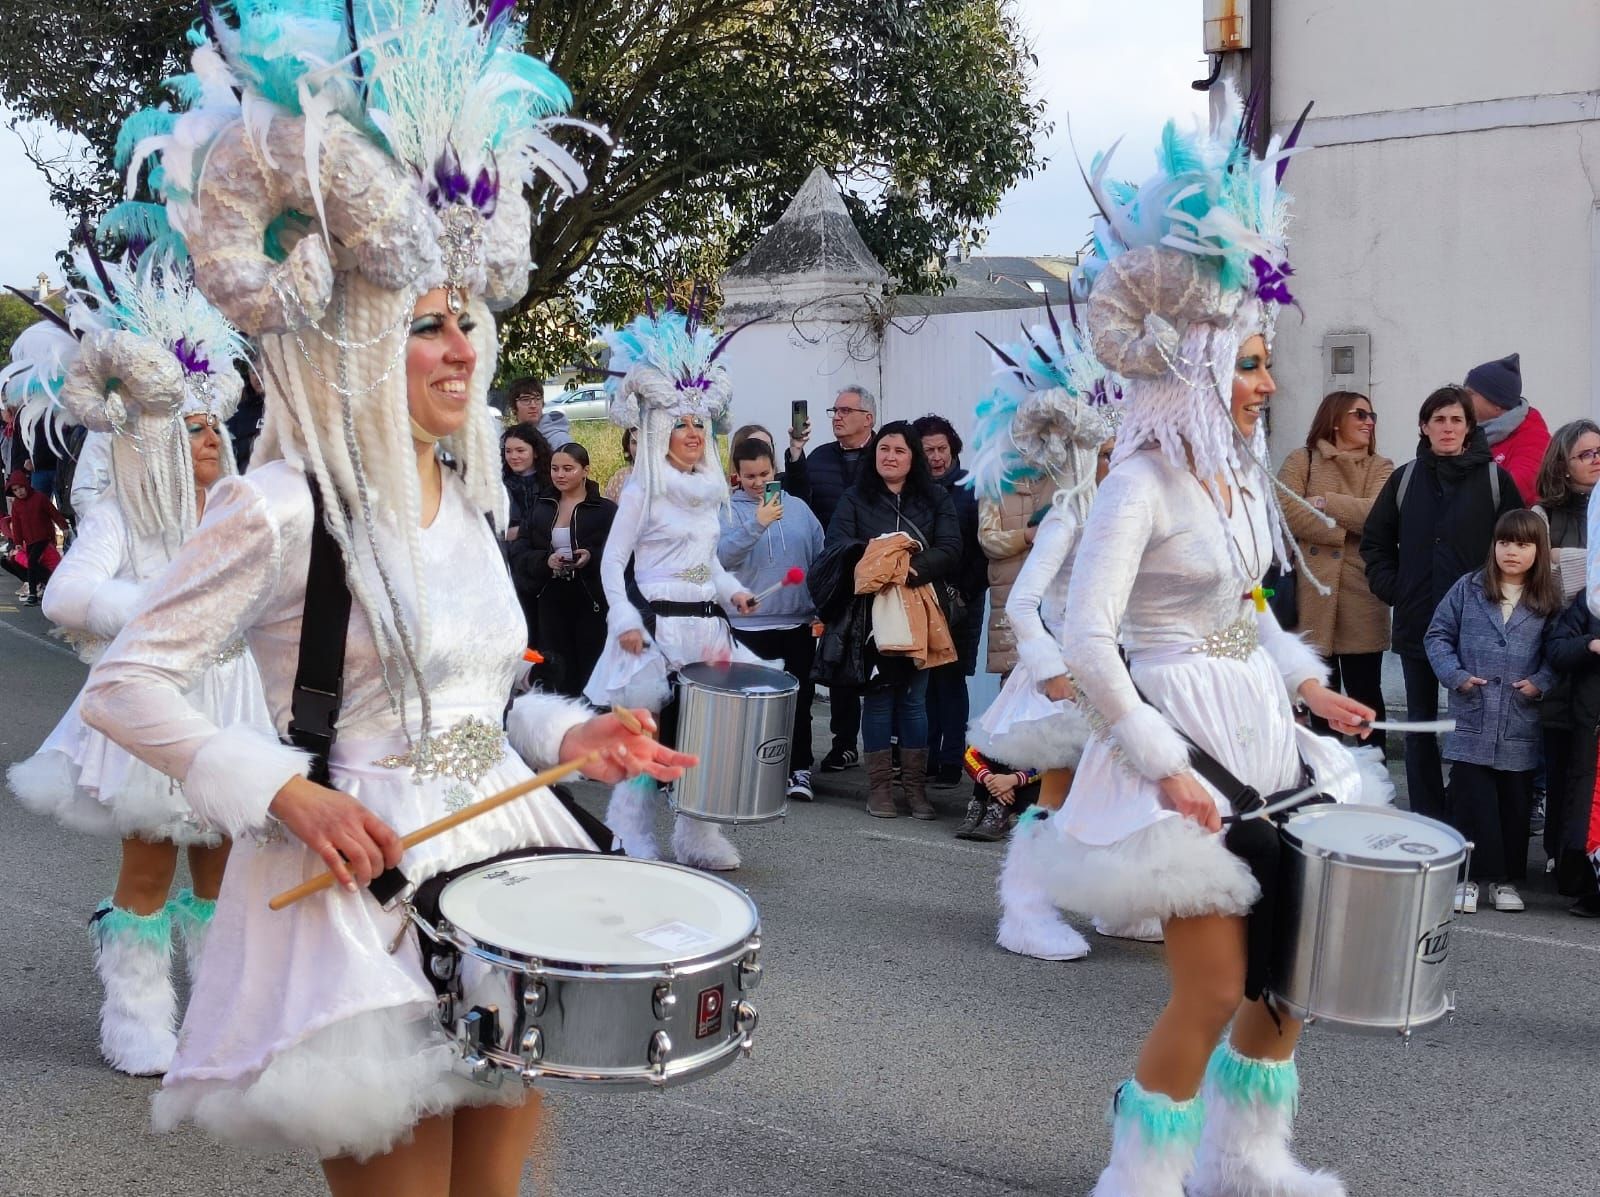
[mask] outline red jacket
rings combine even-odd
[[[14,542],[24,545],[53,540],[55,528],[67,529],[67,523],[48,496],[29,487],[25,476],[19,471],[14,473],[8,487],[11,535]],[[27,488],[23,496],[17,497],[9,492],[19,484]]]
[[[1524,503],[1531,505],[1539,501],[1536,484],[1537,474],[1551,436],[1546,423],[1538,410],[1529,405],[1528,413],[1521,424],[1506,438],[1491,447],[1491,455],[1513,478]]]

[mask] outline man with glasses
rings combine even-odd
[[[825,531],[842,496],[855,482],[866,459],[866,447],[875,429],[876,407],[872,391],[853,383],[840,389],[827,412],[835,439],[814,449],[806,460],[811,487],[810,506]],[[822,772],[838,772],[858,764],[860,757],[856,746],[860,723],[860,694],[835,686],[830,691],[832,747],[819,764]]]

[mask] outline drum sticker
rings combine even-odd
[[[766,765],[786,764],[789,756],[789,736],[780,736],[767,740],[758,746],[755,753],[755,757],[758,763]]]
[[[1419,963],[1431,965],[1444,963],[1448,956],[1450,932],[1450,922],[1448,921],[1425,932],[1418,943]]]
[[[635,932],[636,937],[653,946],[664,950],[686,952],[716,946],[716,938],[709,932],[678,920],[674,920],[646,930]]]
[[[1368,836],[1365,841],[1369,849],[1376,851],[1381,851],[1401,843],[1405,838],[1403,834],[1387,833],[1389,834],[1377,834]]]
[[[1410,854],[1420,856],[1430,856],[1438,853],[1438,849],[1433,845],[1418,841],[1404,841],[1399,845],[1402,850]]]
[[[718,1033],[722,1027],[724,1000],[723,986],[721,984],[703,991],[698,995],[697,1008],[696,1039],[701,1039]]]

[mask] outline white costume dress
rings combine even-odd
[[[1076,768],[1091,730],[1075,702],[1050,700],[1040,688],[1044,681],[1069,673],[1058,642],[1072,570],[1072,558],[1080,527],[1077,517],[1059,504],[1044,517],[1024,566],[1015,580],[1004,610],[1015,635],[1018,661],[993,703],[975,725],[973,741],[977,749],[1009,765],[1041,769]]]
[[[179,783],[136,758],[101,733],[85,726],[79,717],[79,697],[32,757],[12,767],[7,777],[18,798],[31,810],[52,816],[74,830],[182,844],[216,844],[222,836],[193,815]],[[68,633],[86,662],[95,660],[136,610],[143,592],[166,565],[166,550],[157,537],[139,537],[129,526],[114,496],[103,496],[81,520],[78,535],[55,574],[42,602],[44,615]],[[219,648],[209,666],[200,670],[184,698],[218,726],[240,724],[270,732],[271,724],[256,666],[241,637]]]
[[[277,462],[213,488],[204,520],[141,613],[130,622],[91,676],[83,702],[85,718],[110,730],[145,761],[184,781],[195,810],[236,837],[206,957],[154,1115],[158,1129],[189,1119],[220,1136],[260,1146],[364,1157],[388,1150],[421,1118],[466,1104],[521,1098],[520,1086],[503,1096],[451,1074],[454,1051],[436,1022],[434,993],[422,974],[415,936],[404,936],[402,915],[383,911],[369,894],[330,890],[274,914],[268,898],[324,870],[319,857],[268,817],[267,806],[289,776],[306,771],[305,755],[249,728],[220,728],[182,697],[212,655],[244,634],[261,666],[266,695],[277,728],[286,728],[296,667],[313,514],[307,479],[296,465]],[[552,764],[566,732],[591,714],[579,704],[530,693],[511,712],[510,748],[500,720],[523,647],[523,619],[495,539],[451,471],[445,470],[441,510],[419,537],[431,594],[431,637],[420,662],[432,702],[435,748],[455,750],[456,775],[425,776],[402,761],[409,748],[388,694],[363,608],[354,604],[349,625],[343,701],[331,763],[332,781],[402,834],[531,775],[521,756]],[[549,792],[540,790],[406,852],[400,866],[412,882],[519,846],[593,847],[576,822]],[[408,691],[406,726],[419,726],[414,691]],[[415,595],[402,585],[399,599],[414,617]]]
[[[1266,498],[1236,487],[1226,531],[1211,499],[1193,475],[1146,448],[1115,467],[1100,488],[1078,550],[1065,613],[1065,659],[1096,724],[1063,809],[1027,832],[1057,837],[1052,895],[1060,905],[1115,923],[1209,913],[1244,915],[1260,894],[1250,870],[1213,835],[1161,804],[1158,782],[1190,767],[1185,735],[1263,795],[1300,785],[1302,757],[1325,792],[1338,801],[1360,801],[1367,773],[1348,749],[1295,723],[1292,702],[1303,682],[1325,677],[1323,662],[1301,640],[1279,628],[1270,610],[1257,614],[1233,564],[1237,553],[1260,576],[1273,559]],[[1377,787],[1389,785],[1378,769],[1369,774]],[[1225,800],[1213,791],[1222,814],[1231,813]],[[1130,664],[1118,655],[1119,633]]]
[[[716,604],[730,611],[733,597],[745,587],[717,560],[721,509],[729,490],[721,476],[703,467],[691,473],[668,467],[661,471],[663,493],[649,499],[637,478],[623,489],[602,561],[601,576],[608,603],[608,642],[592,673],[584,695],[601,708],[617,703],[660,711],[671,697],[668,675],[694,662],[735,660],[760,664],[762,660],[733,640],[728,621],[719,617],[661,616],[642,654],[624,650],[617,639],[628,630],[645,631],[644,620],[627,593],[625,573],[631,558],[637,587],[646,600]]]

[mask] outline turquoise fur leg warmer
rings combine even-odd
[[[1204,1103],[1200,1096],[1178,1102],[1167,1095],[1146,1090],[1131,1077],[1116,1091],[1107,1119],[1119,1134],[1134,1130],[1148,1149],[1159,1150],[1169,1147],[1181,1147],[1191,1151],[1198,1142],[1204,1121]]]
[[[1293,1058],[1282,1061],[1255,1059],[1239,1053],[1225,1038],[1214,1051],[1207,1068],[1207,1080],[1221,1098],[1240,1105],[1266,1105],[1294,1113],[1298,1104],[1299,1088],[1298,1071]]]
[[[148,915],[140,915],[116,906],[109,897],[100,904],[90,922],[90,934],[96,945],[111,942],[136,942],[159,948],[170,944],[173,921],[168,906]]]
[[[198,898],[191,889],[185,888],[166,905],[175,925],[186,937],[197,931],[203,932],[215,914],[216,900]]]

